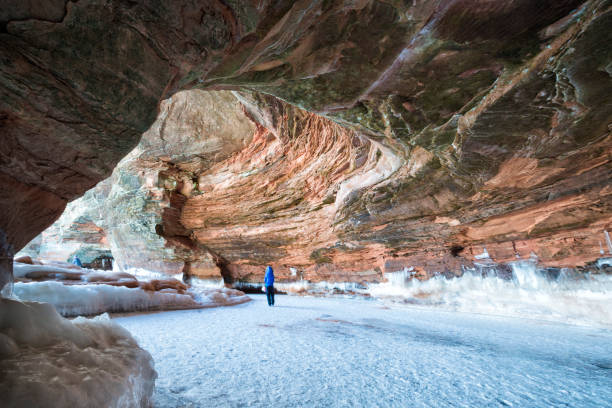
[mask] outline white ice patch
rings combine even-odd
[[[299,281],[282,283],[276,282],[274,286],[280,291],[290,293],[299,293],[307,291],[311,289],[312,285],[311,283],[305,280],[301,280]]]
[[[123,312],[196,308],[200,306],[192,296],[185,294],[180,294],[169,292],[158,292],[146,291],[142,289],[100,284],[66,285],[56,281],[22,283],[18,281],[14,287],[14,295],[22,300],[46,302],[54,305],[58,312],[64,316],[92,315],[107,312]]]
[[[149,270],[148,269],[131,267],[125,269],[125,273],[128,273],[134,276],[139,280],[163,279],[167,279],[171,278],[176,279],[180,281],[182,280],[182,274],[175,274],[171,275],[165,274],[161,272]],[[120,271],[118,265],[114,271]]]
[[[357,282],[329,282],[325,281],[317,282],[310,282],[306,280],[301,280],[293,282],[275,282],[274,286],[277,290],[291,294],[306,293],[316,295],[330,295],[339,293],[341,294],[358,293],[365,294],[367,291],[367,287]]]
[[[414,280],[406,270],[386,275],[389,282],[371,286],[369,291],[372,296],[418,305],[439,307],[449,310],[507,316],[534,318],[583,325],[595,325],[612,326],[612,275],[567,276],[562,274],[557,279],[552,279],[539,272],[533,262],[512,262],[512,281],[494,276],[483,276],[469,272],[460,277],[449,279],[442,276],[437,276],[425,281]]]
[[[225,288],[223,279],[200,279],[192,275],[189,280],[189,286],[188,293],[194,300],[197,307],[206,307],[229,306],[247,302],[251,299],[243,293],[237,290]],[[178,280],[182,280],[182,274],[170,275],[141,268],[130,268],[126,271],[140,280],[163,279],[173,278]]]
[[[71,269],[54,266],[14,263],[15,276],[19,278],[33,278],[40,275],[48,279],[57,279],[63,282],[53,280],[38,282],[17,282],[14,288],[14,295],[23,300],[47,302],[53,304],[59,313],[65,316],[92,315],[107,312],[127,312],[183,309],[234,305],[246,302],[251,299],[239,291],[224,288],[222,280],[204,280],[192,277],[189,288],[185,294],[178,293],[173,289],[163,289],[159,291],[150,291],[139,288],[131,288],[106,284],[84,284],[84,282],[104,282],[110,280],[117,282],[138,280],[144,282],[154,279],[163,279],[174,278],[180,280],[182,275],[169,276],[162,273],[139,268],[130,268],[129,273],[92,270],[83,268]]]
[[[190,289],[194,291],[224,288],[224,282],[222,278],[218,279],[202,279],[192,276],[189,280]]]
[[[51,305],[37,302],[20,302],[16,300],[0,298],[0,362],[2,407],[128,407],[149,406],[157,375],[153,367],[153,360],[148,352],[140,348],[128,331],[113,322],[105,315],[92,319],[78,318],[72,321],[62,318]]]
[[[487,252],[486,247],[483,249],[483,253],[475,255],[474,258],[477,259],[481,260],[482,259],[489,259],[490,257],[489,253]]]
[[[600,269],[606,266],[611,267],[612,267],[612,257],[607,257],[609,258],[601,258],[597,260],[597,265]]]
[[[47,273],[51,275],[55,275],[57,278],[61,278],[72,273],[77,273],[86,271],[79,268],[75,269],[51,265],[33,265],[15,262],[13,264],[13,276],[16,278],[26,278],[26,275],[33,273]]]

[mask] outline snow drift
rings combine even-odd
[[[52,305],[38,302],[24,302],[0,297],[0,371],[1,375],[0,392],[3,407],[144,407],[149,406],[157,375],[155,371],[151,355],[140,347],[127,331],[104,315],[92,319],[78,318],[71,321],[61,317]]]

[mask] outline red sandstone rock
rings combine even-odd
[[[146,282],[139,282],[139,287],[145,290],[152,291],[160,291],[165,289],[169,289],[176,290],[179,294],[183,294],[187,290],[187,286],[181,282],[175,279],[168,279],[166,280],[153,280]]]
[[[21,257],[16,257],[14,258],[14,262],[25,263],[23,264],[28,264],[32,265],[33,263],[33,261],[31,257],[29,256],[19,256]]]
[[[514,1],[447,0],[438,2],[300,1],[177,4],[160,10],[148,4],[69,2],[63,7],[36,10],[16,3],[1,14],[0,46],[0,125],[3,135],[0,157],[0,259],[5,274],[10,268],[6,260],[59,215],[66,203],[105,177],[153,121],[160,98],[191,87],[238,90],[246,113],[255,123],[249,132],[224,132],[219,151],[199,144],[183,158],[187,132],[173,119],[171,102],[161,109],[158,134],[165,137],[147,159],[123,173],[136,190],[145,184],[147,208],[120,213],[120,220],[150,211],[162,219],[155,225],[134,223],[147,238],[142,244],[126,238],[125,222],[110,223],[121,255],[162,252],[159,269],[169,272],[188,267],[207,276],[218,272],[227,279],[260,280],[266,263],[276,267],[281,278],[290,278],[292,266],[307,280],[379,280],[384,272],[415,265],[425,273],[455,272],[486,247],[495,260],[510,260],[534,252],[544,265],[579,266],[599,258],[603,230],[610,230],[611,137],[609,28],[612,13],[604,0]],[[248,95],[250,91],[260,91],[319,114],[303,112],[272,98]],[[183,104],[192,129],[198,127],[188,103]]]

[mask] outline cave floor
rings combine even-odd
[[[268,307],[264,295],[252,295],[253,301],[239,306],[199,310],[186,310],[113,318],[132,333],[142,346],[152,354],[159,377],[156,383],[155,405],[159,407],[327,407],[464,407],[514,406],[523,407],[612,407],[612,329],[574,326],[528,319],[506,318],[403,306],[387,306],[374,300],[277,296],[275,307]]]

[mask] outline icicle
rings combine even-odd
[[[563,321],[580,324],[612,325],[612,299],[609,295],[612,290],[612,275],[606,274],[587,275],[568,268],[538,268],[535,254],[529,259],[511,262],[503,266],[499,265],[464,267],[464,276],[447,278],[439,274],[427,280],[407,279],[407,270],[385,274],[387,281],[382,283],[369,285],[369,292],[373,297],[401,303],[423,306],[434,306],[449,310]],[[600,268],[612,267],[612,257],[598,259],[597,263]],[[512,274],[508,275],[508,266]]]
[[[475,259],[490,259],[489,253],[488,252],[486,248],[487,247],[483,247],[483,253],[474,256]]]
[[[5,287],[0,288],[0,297],[9,298],[13,298],[14,290],[14,277],[12,273],[8,276],[8,282],[3,286]]]
[[[604,230],[604,232],[606,239],[607,244],[609,253],[610,254],[612,255],[612,241],[611,241],[609,233],[608,234],[607,230]]]

